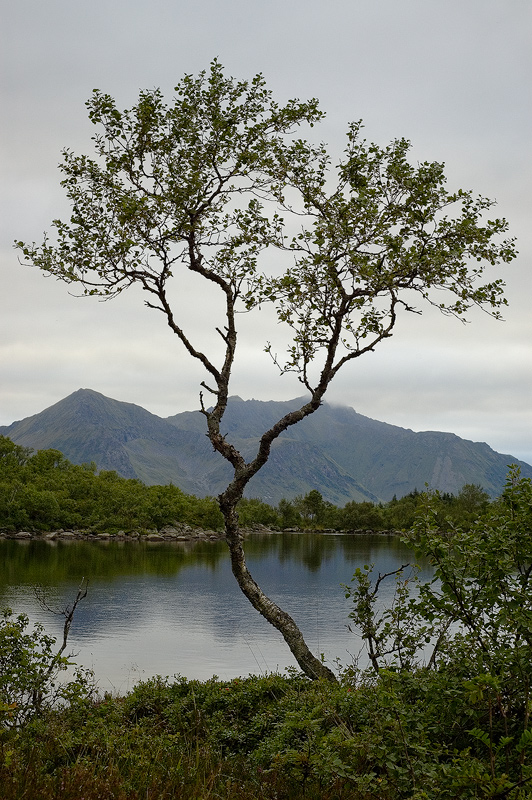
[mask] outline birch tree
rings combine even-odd
[[[261,74],[246,82],[227,77],[217,60],[197,76],[185,75],[168,105],[159,90],[142,91],[134,107],[121,111],[110,95],[95,90],[87,104],[89,117],[97,127],[92,158],[65,150],[60,168],[72,210],[69,222],[54,220],[52,234],[40,245],[16,242],[25,262],[79,288],[80,293],[111,299],[135,283],[145,292],[146,306],[160,313],[190,357],[201,364],[205,372],[199,396],[209,442],[232,466],[232,478],[219,498],[234,577],[253,607],[281,632],[300,667],[310,678],[335,679],[331,670],[311,652],[294,620],[262,591],[247,568],[237,506],[249,481],[267,462],[273,442],[286,430],[317,410],[337,373],[390,337],[402,312],[420,313],[424,304],[435,306],[444,314],[461,318],[474,305],[497,317],[504,302],[502,279],[484,276],[487,269],[511,260],[516,253],[504,219],[486,218],[494,202],[465,190],[448,191],[442,163],[409,163],[409,141],[400,138],[383,147],[364,141],[361,122],[348,125],[345,151],[335,166],[325,145],[299,135],[302,126],[315,126],[324,117],[316,100],[276,103]],[[280,373],[295,373],[309,398],[262,434],[255,455],[246,459],[222,431],[239,341],[238,312],[258,312],[272,306],[287,337],[284,353],[264,343]],[[217,291],[225,324],[211,327],[212,337],[222,347],[218,358],[202,347],[173,304],[171,286],[185,286],[190,272]],[[202,294],[197,295],[197,315],[202,316]],[[202,321],[203,333],[210,324],[208,315]]]

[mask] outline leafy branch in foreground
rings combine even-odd
[[[75,680],[67,682],[58,680],[61,674],[74,664],[64,654],[67,647],[69,633],[77,606],[87,595],[87,583],[83,579],[73,604],[60,613],[64,618],[62,641],[56,650],[56,638],[45,633],[43,624],[35,623],[31,633],[27,632],[29,620],[23,613],[14,618],[11,609],[5,609],[0,624],[0,726],[8,728],[18,728],[62,700],[72,700],[74,695],[89,694],[91,672],[77,669]]]
[[[302,124],[315,125],[323,116],[315,99],[278,106],[260,73],[249,82],[227,78],[216,60],[207,71],[184,77],[176,87],[174,102],[166,106],[160,90],[142,91],[135,106],[122,112],[110,96],[96,90],[88,103],[89,119],[101,130],[94,138],[96,159],[64,150],[62,184],[73,207],[70,222],[54,221],[55,242],[46,237],[42,246],[16,243],[26,260],[48,274],[79,287],[84,294],[109,298],[136,284],[146,293],[146,305],[160,312],[185,349],[206,370],[202,386],[214,405],[199,397],[211,445],[233,468],[233,478],[219,497],[234,576],[250,603],[281,633],[306,675],[334,680],[334,673],[310,652],[294,620],[262,592],[247,568],[237,509],[247,484],[268,460],[272,444],[283,432],[317,410],[332,380],[347,363],[367,353],[393,334],[400,312],[419,312],[415,302],[424,300],[446,314],[461,317],[474,305],[497,317],[504,302],[501,278],[484,282],[486,268],[511,261],[515,254],[513,239],[500,239],[507,229],[505,219],[484,219],[493,202],[465,191],[448,192],[442,164],[426,162],[413,167],[408,161],[409,141],[400,139],[383,148],[362,139],[360,122],[349,125],[344,156],[334,169],[324,144],[315,145],[295,135]],[[300,408],[285,415],[260,437],[255,455],[247,461],[222,429],[239,337],[237,321],[239,311],[256,312],[270,304],[287,334],[285,354],[280,356],[266,345],[282,372],[294,372],[310,395]],[[178,299],[189,274],[199,278],[219,295],[220,325],[200,292],[195,312],[202,331],[212,330],[212,353],[221,345],[220,357],[205,350]]]
[[[530,714],[532,705],[532,481],[520,476],[519,468],[512,467],[503,494],[487,515],[468,530],[450,527],[443,533],[435,520],[432,495],[425,494],[425,508],[412,532],[405,537],[420,558],[433,566],[433,578],[424,582],[415,577],[410,583],[404,580],[404,567],[397,571],[398,588],[393,601],[383,612],[378,610],[376,598],[383,581],[394,573],[380,576],[372,583],[370,569],[356,571],[353,586],[345,588],[355,607],[350,615],[365,642],[372,668],[378,674],[418,670],[437,671],[449,685],[460,683],[455,693],[468,712],[471,723],[467,734],[487,749],[491,786],[500,785],[508,795],[532,779],[532,733]]]

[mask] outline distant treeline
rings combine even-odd
[[[76,528],[108,533],[154,530],[170,525],[181,524],[218,530],[224,526],[215,498],[200,498],[186,494],[174,485],[148,486],[137,480],[123,478],[113,471],[98,471],[95,463],[76,465],[66,459],[59,450],[49,449],[36,452],[13,443],[9,438],[0,436],[0,529],[45,531]],[[351,530],[404,530],[411,527],[420,508],[423,495],[416,490],[399,499],[383,504],[350,501],[341,509],[324,500],[318,490],[312,490],[307,495],[281,501],[275,508],[259,499],[243,499],[238,510],[242,526],[262,525],[282,529],[289,528]],[[436,495],[435,503],[442,526],[452,523],[466,527],[484,513],[490,505],[489,497],[479,485],[465,485],[457,495],[447,493]]]
[[[222,528],[222,518],[215,500],[187,495],[174,485],[148,486],[137,480],[123,478],[113,471],[98,471],[95,463],[76,465],[66,459],[60,451],[54,449],[40,450],[33,454],[31,450],[15,444],[8,438],[0,436],[0,528],[11,530],[28,530],[87,529],[98,532],[109,532],[158,529],[176,522],[209,529]]]

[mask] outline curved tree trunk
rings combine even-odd
[[[223,509],[225,519],[226,539],[230,550],[232,571],[242,591],[255,609],[271,624],[281,633],[302,671],[311,679],[325,679],[331,681],[337,681],[334,673],[318,658],[309,649],[299,628],[291,616],[265,595],[253,578],[247,567],[242,542],[242,535],[239,530],[237,510],[233,507]]]

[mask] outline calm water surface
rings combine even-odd
[[[79,664],[93,668],[102,688],[124,693],[137,681],[157,674],[205,679],[215,674],[224,679],[282,669],[295,663],[281,636],[255,611],[241,593],[231,573],[227,548],[224,542],[187,543],[53,542],[4,540],[0,542],[0,606],[27,613],[32,621],[42,621],[50,634],[62,635],[62,618],[42,610],[35,596],[34,586],[46,587],[49,606],[60,609],[73,601],[82,576],[89,579],[89,596],[79,605],[68,642]],[[314,653],[323,653],[330,666],[337,658],[345,666],[360,652],[360,640],[348,630],[350,605],[340,585],[349,583],[356,567],[374,563],[376,572],[388,572],[413,559],[413,555],[396,537],[298,534],[255,534],[249,538],[246,549],[249,568],[263,590],[294,617]],[[384,584],[383,602],[393,594],[393,581]]]

